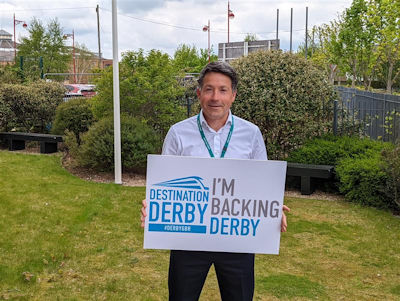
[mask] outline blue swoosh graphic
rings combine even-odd
[[[190,176],[192,177],[187,177],[175,179],[155,184],[152,185],[156,186],[171,187],[178,188],[197,189],[199,190],[203,189],[205,190],[209,190],[209,188],[204,186],[202,182],[203,178],[196,176]]]

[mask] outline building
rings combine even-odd
[[[71,53],[72,57],[68,67],[68,73],[60,76],[64,77],[64,83],[70,83],[85,84],[92,83],[95,78],[99,76],[98,70],[104,69],[114,64],[112,59],[99,58],[98,54],[91,51],[87,49],[82,49],[78,47],[73,48],[68,45],[68,51]]]
[[[261,50],[280,50],[280,40],[272,39],[274,40],[270,40],[248,41],[250,42],[244,41],[239,42],[223,43],[218,43],[218,60],[220,61],[229,62],[242,56],[247,56],[249,53]]]
[[[12,39],[12,35],[4,30],[0,29],[0,65],[14,64],[14,56],[15,54],[14,43]]]

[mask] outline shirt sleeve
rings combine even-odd
[[[257,126],[256,134],[255,132],[253,144],[252,158],[250,159],[259,160],[267,160],[267,154],[265,145],[264,140],[262,136],[261,132]]]
[[[166,136],[164,140],[163,148],[162,151],[162,155],[180,155],[179,146],[179,140],[173,127],[171,127]]]

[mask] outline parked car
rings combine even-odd
[[[96,95],[95,86],[96,85],[86,84],[65,84],[64,86],[67,90],[65,94],[64,101],[68,101],[69,98],[76,97],[91,97],[95,95]]]

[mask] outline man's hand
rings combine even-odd
[[[145,198],[144,200],[142,200],[141,217],[141,227],[144,228],[145,224],[145,219],[147,215],[146,212],[147,203]]]
[[[285,214],[285,210],[286,212],[290,212],[290,208],[285,205],[284,204],[282,210],[283,210],[282,214],[281,227],[281,232],[286,232],[287,230],[287,219]]]

